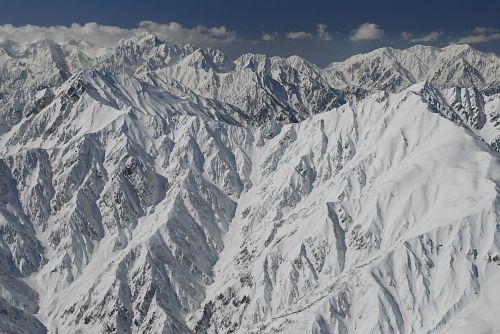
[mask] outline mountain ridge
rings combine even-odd
[[[47,41],[39,41],[24,47],[23,57],[31,61],[25,63],[13,56],[3,60],[10,63],[2,79],[11,90],[27,87],[34,88],[59,84],[77,71],[87,68],[97,68],[111,72],[124,71],[143,80],[166,81],[171,87],[176,85],[183,91],[207,98],[220,100],[230,104],[260,122],[270,119],[286,120],[290,122],[300,121],[315,113],[340,105],[354,98],[361,98],[370,93],[381,91],[397,92],[415,83],[427,80],[444,88],[457,87],[474,87],[481,90],[493,92],[497,91],[500,83],[494,74],[498,72],[500,61],[496,55],[482,53],[464,45],[452,45],[442,49],[422,46],[416,46],[403,50],[381,48],[364,55],[355,55],[342,62],[336,62],[322,69],[298,56],[285,58],[251,54],[245,54],[232,61],[220,51],[213,49],[200,49],[193,45],[181,45],[161,41],[156,35],[146,34],[140,36],[124,39],[104,51],[95,52],[94,58],[89,58],[73,44],[62,45]],[[30,75],[40,79],[30,83],[29,76],[21,87],[8,83],[18,81],[24,71],[8,73],[18,68],[34,74]],[[41,68],[29,64],[36,64],[36,58],[30,59],[30,49],[40,49],[49,54],[41,58]],[[420,59],[422,53],[429,54],[426,59]],[[52,49],[57,50],[57,55],[53,55]],[[44,67],[46,72],[38,72]]]
[[[80,57],[77,46],[61,66],[60,52],[41,52],[44,71],[23,60],[0,54],[0,120],[0,331],[27,333],[65,332],[182,333],[408,333],[415,332],[450,333],[482,326],[484,333],[500,328],[494,312],[500,312],[492,297],[500,293],[496,281],[500,272],[500,157],[500,94],[485,95],[470,79],[464,87],[445,88],[429,80],[409,85],[353,86],[345,90],[333,87],[320,68],[298,57],[276,58],[249,54],[231,63],[217,50],[201,50],[189,45],[172,47],[151,35],[120,42],[116,47],[98,54],[102,66],[79,69],[89,59]],[[392,67],[383,67],[398,78]]]

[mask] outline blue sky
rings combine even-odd
[[[299,54],[321,65],[382,46],[407,47],[417,43],[431,45],[444,46],[454,42],[468,42],[478,49],[500,53],[500,0],[430,0],[412,1],[395,0],[371,1],[364,0],[352,1],[344,0],[340,1],[256,0],[252,1],[206,0],[161,1],[149,0],[136,1],[126,0],[119,1],[93,0],[70,1],[57,0],[47,1],[19,0],[3,2],[0,12],[0,24],[18,27],[28,24],[39,26],[68,26],[75,22],[82,25],[89,22],[132,29],[137,28],[141,21],[152,21],[156,24],[155,28],[150,24],[148,29],[162,29],[161,25],[167,25],[176,22],[186,33],[173,36],[179,42],[194,29],[201,36],[191,37],[189,41],[220,48],[234,58],[243,52],[257,52],[284,56]],[[10,30],[0,30],[0,38],[9,36]],[[202,35],[207,32],[212,37],[206,44]],[[224,27],[224,30],[209,30],[214,27]],[[167,37],[172,26],[164,31]]]

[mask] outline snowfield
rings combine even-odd
[[[111,49],[97,50],[75,43],[64,45],[45,40],[26,45],[6,43],[0,47],[0,333],[468,333],[500,333],[500,126],[500,58],[459,44],[442,49],[419,46],[405,50],[381,49],[321,69],[299,57],[281,58],[246,54],[232,62],[221,51],[167,43],[150,34],[121,41]]]

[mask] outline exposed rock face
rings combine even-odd
[[[499,59],[461,46],[443,49],[417,48],[377,56],[379,51],[321,69],[301,59],[245,55],[233,62],[219,51],[167,44],[151,35],[123,41],[93,57],[77,46],[41,41],[21,50],[13,44],[0,50],[0,331],[22,333],[195,333],[319,333],[454,332],[474,329],[498,330],[500,257],[500,158],[500,94],[485,95],[482,90],[498,84],[498,77],[488,76]],[[475,68],[447,73],[436,70],[466,63]],[[391,57],[401,57],[396,71]],[[346,70],[343,80],[331,76]]]

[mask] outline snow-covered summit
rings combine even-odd
[[[479,52],[468,45],[451,45],[442,49],[434,47],[417,45],[404,50],[399,50],[391,48],[380,48],[369,53],[354,56],[343,62],[333,63],[325,68],[326,75],[333,86],[362,88],[369,93],[382,90],[396,92],[418,82],[429,81],[441,87],[446,88],[455,86],[462,87],[471,87],[481,89],[499,85],[500,62],[497,55]]]
[[[260,122],[273,119],[295,122],[371,93],[379,91],[397,92],[417,82],[428,81],[442,88],[460,87],[477,89],[492,93],[498,91],[500,84],[498,76],[500,60],[496,55],[482,53],[466,45],[452,45],[442,49],[423,46],[414,46],[405,50],[381,48],[364,55],[356,55],[343,62],[334,63],[324,69],[318,67],[297,56],[286,58],[252,54],[245,54],[233,61],[216,49],[201,49],[193,45],[181,45],[161,40],[156,36],[149,33],[124,39],[106,50],[88,45],[82,46],[76,42],[61,44],[46,40],[42,40],[22,46],[4,42],[0,48],[2,88],[0,94],[46,86],[59,85],[71,75],[85,68],[98,68],[110,73],[123,72],[155,85],[163,83],[189,94],[222,101],[231,105]]]
[[[493,92],[498,85],[498,58],[461,45],[441,49],[417,46],[403,51],[385,48],[322,69],[297,56],[286,58],[246,54],[232,62],[221,51],[165,42],[150,34],[123,40],[106,51],[76,42],[60,44],[44,40],[22,46],[4,42],[0,55],[0,332],[29,333],[372,333],[450,333],[474,331],[485,333],[498,331],[500,259],[500,94]]]

